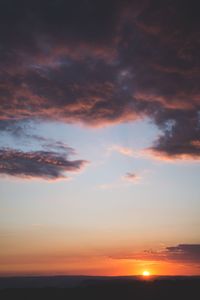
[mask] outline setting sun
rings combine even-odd
[[[143,274],[143,276],[148,277],[146,276],[150,276],[150,272],[148,271],[144,271]]]

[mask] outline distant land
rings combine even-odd
[[[0,277],[0,300],[9,299],[71,299],[112,299],[153,300],[178,299],[176,300],[189,299],[199,299],[200,291],[200,276],[153,276],[147,279],[143,279],[139,276],[111,277],[81,276],[53,276],[37,277]]]
[[[57,276],[30,276],[8,277],[0,277],[0,289],[17,288],[63,288],[93,285],[98,284],[105,283],[107,284],[111,282],[114,283],[130,283],[140,281],[150,282],[168,281],[184,281],[199,280],[200,283],[200,276],[150,276],[150,278],[146,279],[139,275],[137,276],[94,276],[80,275],[81,276],[72,275],[74,276],[68,275],[65,276],[59,275]]]

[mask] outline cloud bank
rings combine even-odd
[[[0,6],[0,17],[2,24],[0,31],[1,46],[0,51],[0,128],[9,128],[13,123],[31,119],[38,120],[51,120],[69,123],[83,123],[89,126],[101,126],[132,121],[143,118],[148,117],[159,127],[162,132],[150,149],[154,155],[173,158],[185,158],[200,159],[200,153],[200,45],[200,22],[199,13],[200,5],[199,1],[179,0],[160,1],[152,0],[131,1],[125,0],[92,0],[46,1],[2,0]]]

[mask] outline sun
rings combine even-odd
[[[143,271],[142,275],[146,277],[150,276],[150,272],[146,270],[144,271]]]

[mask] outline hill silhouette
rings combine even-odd
[[[160,277],[150,280],[142,280],[130,277],[115,277],[117,278],[95,277],[70,276],[64,277],[30,277],[18,279],[16,278],[0,278],[0,299],[4,300],[9,299],[49,299],[47,300],[56,299],[98,299],[115,299],[148,300],[172,300],[199,299],[200,291],[200,277]]]

